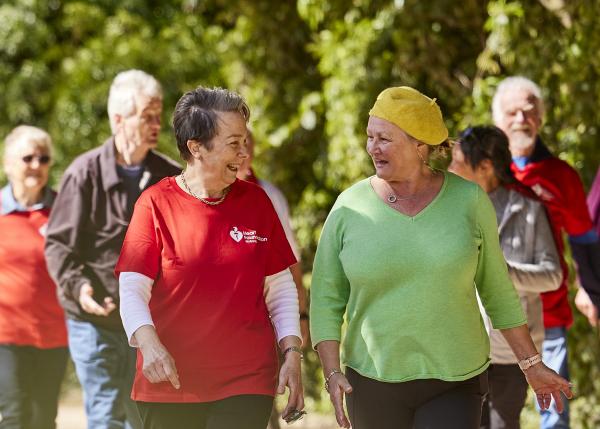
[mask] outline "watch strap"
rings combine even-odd
[[[542,358],[540,354],[539,353],[537,354],[532,356],[525,359],[519,361],[518,364],[521,370],[525,371],[535,365],[542,362]]]

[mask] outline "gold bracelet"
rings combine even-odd
[[[339,369],[333,369],[327,376],[325,379],[325,385],[324,387],[327,392],[329,392],[329,382],[332,377],[336,374],[343,374],[343,372]]]

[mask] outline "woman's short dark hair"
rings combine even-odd
[[[474,126],[466,129],[461,133],[459,139],[460,147],[466,161],[473,169],[477,168],[482,161],[489,159],[493,166],[496,177],[504,184],[512,183],[515,180],[510,167],[512,162],[508,139],[502,130],[494,126]]]
[[[177,103],[173,115],[173,126],[180,155],[186,161],[190,159],[191,154],[187,146],[188,140],[194,140],[205,146],[208,150],[212,150],[212,140],[218,132],[218,112],[239,112],[247,122],[250,115],[249,107],[240,95],[228,89],[199,87],[184,94]]]

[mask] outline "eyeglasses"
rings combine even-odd
[[[307,414],[306,411],[298,410],[292,410],[287,416],[283,417],[284,421],[289,425],[294,423],[300,420]]]
[[[28,164],[32,163],[34,159],[38,161],[38,163],[44,165],[49,163],[51,159],[52,158],[48,155],[26,155],[21,158],[24,163]]]

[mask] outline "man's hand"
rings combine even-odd
[[[578,309],[588,320],[591,326],[596,327],[598,323],[598,311],[597,307],[593,304],[589,296],[584,289],[580,287],[576,295],[575,300],[575,304]]]
[[[114,309],[115,311],[116,306],[111,297],[106,297],[101,305],[94,300],[93,295],[94,292],[92,286],[88,284],[84,284],[80,290],[79,299],[79,303],[81,307],[85,312],[96,315],[101,316],[108,316]]]

